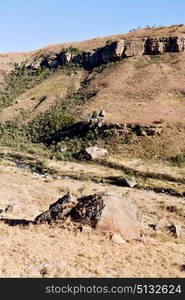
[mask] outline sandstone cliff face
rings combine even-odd
[[[146,39],[136,39],[132,40],[128,40],[126,43],[125,50],[124,48],[123,56],[126,57],[139,56],[143,55],[145,51],[145,47]]]
[[[185,38],[183,37],[166,37],[168,38],[154,39],[150,39],[152,38],[147,39],[145,46],[145,54],[162,54],[166,52],[181,52],[185,50]]]
[[[114,42],[112,43],[108,46],[103,49],[101,57],[103,62],[106,63],[110,61],[110,60],[117,59],[121,58],[125,49],[125,41],[123,40],[119,40],[121,41]]]
[[[185,50],[185,37],[181,36],[182,37],[175,37],[153,38],[141,38],[129,40],[121,40],[112,42],[111,44],[97,50],[91,51],[92,52],[73,53],[68,50],[58,53],[44,54],[46,55],[41,54],[33,59],[33,61],[27,63],[26,67],[32,69],[36,69],[40,67],[52,68],[56,68],[59,66],[64,66],[70,64],[78,64],[83,67],[89,69],[102,64],[128,57],[136,56],[164,54],[166,52],[181,52]]]

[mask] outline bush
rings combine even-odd
[[[77,54],[81,54],[82,52],[80,49],[71,45],[69,47],[65,48],[62,49],[62,53],[66,53]]]
[[[113,43],[113,40],[112,39],[108,39],[106,42],[106,46],[107,46]]]
[[[98,112],[97,111],[93,111],[92,116],[90,117],[95,118],[99,117],[98,116]]]
[[[179,167],[185,166],[185,154],[180,154],[174,157],[172,157],[171,156],[170,161],[173,165],[177,165]]]
[[[13,71],[7,76],[6,81],[6,86],[3,92],[3,94],[0,98],[0,109],[4,108],[11,105],[14,100],[22,93],[27,89],[33,88],[34,87],[39,83],[40,83],[50,76],[53,72],[53,71],[46,69],[39,68],[35,71],[27,69],[24,65],[20,66],[16,65]],[[34,100],[33,97],[32,100]]]

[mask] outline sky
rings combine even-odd
[[[185,23],[185,0],[157,0],[153,1],[149,0],[56,0],[0,0],[0,52],[28,51],[40,48],[49,44],[56,44],[66,42],[82,40],[115,34],[124,33],[139,26],[141,27],[152,26],[168,25]]]

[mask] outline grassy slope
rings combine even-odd
[[[52,106],[60,99],[73,98],[73,94],[81,88],[83,80],[87,77],[91,78],[87,86],[83,89],[83,93],[87,94],[94,90],[98,93],[90,100],[82,105],[77,116],[85,120],[91,111],[105,109],[106,113],[105,121],[109,123],[125,123],[134,122],[142,124],[151,124],[152,122],[161,120],[165,124],[166,128],[160,137],[154,138],[133,137],[132,141],[119,146],[115,151],[127,157],[131,156],[153,158],[168,158],[183,153],[185,148],[184,129],[185,119],[184,112],[185,106],[184,95],[185,73],[184,75],[185,57],[184,53],[180,54],[177,53],[151,57],[147,56],[126,59],[120,62],[97,68],[90,75],[85,71],[78,69],[77,71],[69,70],[59,70],[37,86],[28,90],[19,96],[12,106],[5,108],[0,114],[0,120],[3,121],[9,120],[24,113],[24,123],[33,118],[37,119],[38,114],[48,109],[53,110]],[[47,97],[39,106],[39,102],[42,97]]]

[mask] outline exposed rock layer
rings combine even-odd
[[[27,68],[36,69],[40,67],[55,68],[71,64],[78,64],[85,68],[92,68],[101,64],[119,60],[123,58],[135,56],[150,55],[162,54],[166,52],[181,52],[185,50],[185,37],[181,36],[175,37],[153,38],[141,38],[129,40],[122,39],[122,40],[115,41],[106,46],[99,49],[88,52],[73,51],[69,48],[65,49],[58,53],[43,54],[37,55],[31,61],[26,64]]]

